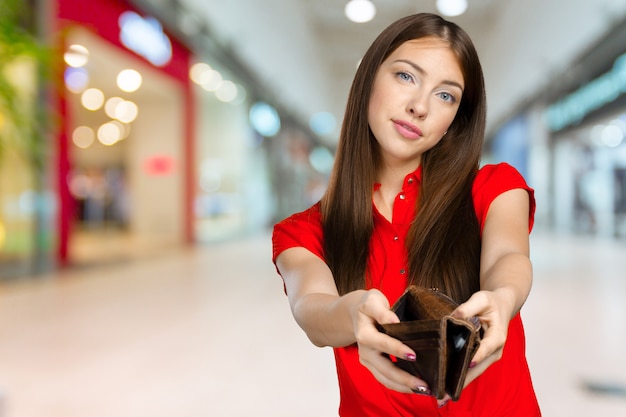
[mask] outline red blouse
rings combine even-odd
[[[434,398],[421,395],[401,393],[388,389],[378,382],[370,372],[360,364],[356,345],[334,349],[341,399],[339,414],[344,417],[433,416],[468,417],[533,417],[541,415],[533,387],[525,355],[525,337],[521,318],[518,313],[510,322],[508,335],[502,358],[466,387],[458,402],[450,402],[440,409]],[[370,244],[369,264],[371,280],[368,286],[382,291],[387,297],[390,304],[394,303],[407,286],[407,252],[405,248],[405,240],[411,221],[415,215],[415,205],[421,178],[421,168],[406,176],[402,190],[395,198],[391,223],[374,208],[374,229]],[[509,190],[520,188],[528,191],[530,198],[529,230],[532,229],[535,206],[534,193],[516,169],[505,163],[481,167],[473,185],[473,196],[476,213],[482,231],[490,204],[499,195]],[[323,236],[319,203],[303,212],[295,214],[275,225],[273,235],[273,261],[281,252],[292,247],[303,247],[323,259]]]

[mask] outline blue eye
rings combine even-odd
[[[412,75],[406,72],[404,72],[400,71],[395,74],[400,80],[404,81],[411,82],[413,79]]]
[[[439,94],[440,98],[447,102],[454,103],[456,102],[456,98],[451,94],[446,92],[442,92],[440,93]]]

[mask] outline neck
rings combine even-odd
[[[374,193],[373,197],[374,203],[380,213],[389,220],[391,220],[395,198],[402,189],[405,177],[410,173],[415,171],[419,165],[414,163],[401,166],[396,165],[392,166],[384,165],[379,173],[377,182],[380,184],[380,188]]]
[[[383,163],[381,168],[377,176],[377,182],[381,184],[381,189],[386,189],[390,192],[394,192],[394,196],[402,189],[404,178],[409,174],[415,171],[419,166],[422,160],[415,162],[414,160],[406,163],[397,163],[391,164],[387,163]]]

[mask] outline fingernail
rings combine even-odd
[[[408,361],[412,361],[412,362],[416,361],[416,355],[414,354],[408,353],[403,357]]]
[[[475,367],[477,364],[476,362],[471,362],[468,367],[470,368],[470,369]]]
[[[417,394],[430,396],[431,394],[431,390],[427,387],[423,386],[419,386],[414,389],[412,389],[413,392]]]
[[[447,400],[439,404],[438,405],[439,408],[442,408],[447,405],[449,400]]]

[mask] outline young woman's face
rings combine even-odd
[[[459,63],[447,43],[437,38],[429,37],[405,42],[399,47],[383,62],[376,75],[369,103],[368,119],[370,127],[380,146],[384,163],[393,165],[402,164],[418,165],[421,161],[421,155],[433,147],[441,140],[457,113],[464,89],[464,79]]]

